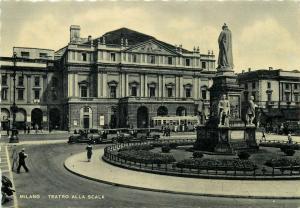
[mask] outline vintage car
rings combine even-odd
[[[160,137],[160,133],[159,129],[151,128],[144,128],[142,129],[135,129],[133,135],[136,139],[140,141],[153,140],[158,140]]]
[[[127,133],[117,133],[117,135],[116,136],[112,138],[113,143],[127,143],[133,140],[134,138],[131,134]]]
[[[69,144],[78,143],[86,143],[97,144],[102,142],[102,138],[100,134],[97,132],[93,131],[93,133],[89,133],[89,131],[87,130],[79,130],[79,132],[74,132],[74,134],[70,136],[68,142]]]

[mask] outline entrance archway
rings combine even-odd
[[[9,110],[5,108],[1,108],[1,126],[2,130],[8,130],[10,126],[10,114]]]
[[[50,108],[49,115],[49,126],[50,130],[56,130],[60,129],[60,124],[61,126],[60,122],[61,118],[60,120],[60,110],[57,108],[52,108],[51,110]]]
[[[26,118],[27,114],[25,110],[21,108],[20,109],[19,107],[18,112],[16,112],[16,128],[19,129],[24,129],[26,126]]]
[[[42,127],[43,113],[41,109],[36,108],[32,110],[31,114],[31,118],[32,126],[35,128],[36,125],[38,125],[38,129],[40,129]]]
[[[148,109],[144,106],[140,107],[139,107],[137,111],[137,127],[140,128],[147,128],[148,126]]]
[[[86,106],[80,109],[80,127],[84,128],[85,129],[91,129],[93,125],[92,122],[92,109],[89,107]]]
[[[176,113],[177,116],[186,116],[187,115],[186,110],[186,108],[181,106],[177,108]]]
[[[164,106],[160,106],[157,111],[157,116],[167,116],[168,114],[168,108]]]

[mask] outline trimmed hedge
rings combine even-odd
[[[167,155],[156,153],[151,152],[146,150],[126,150],[118,152],[118,157],[125,160],[138,163],[152,164],[162,164],[171,163],[176,161],[174,157],[171,155]]]
[[[169,153],[171,149],[169,145],[165,145],[161,147],[163,153]]]
[[[250,154],[249,153],[245,151],[240,151],[242,152],[238,152],[238,155],[239,159],[244,160],[248,160],[250,156]]]
[[[280,158],[274,158],[267,161],[266,161],[265,165],[271,167],[285,167],[296,166],[300,166],[300,158],[296,157],[297,158],[292,158],[282,157]]]
[[[146,144],[142,144],[144,145],[137,145],[127,146],[122,148],[117,151],[121,152],[119,151],[135,150],[152,150],[154,147],[152,145]]]
[[[197,169],[206,170],[215,170],[232,171],[236,170],[237,171],[252,171],[256,169],[257,169],[257,167],[253,162],[248,160],[232,159],[214,159],[202,158],[199,158],[195,159],[187,159],[179,162],[175,165],[179,168]]]

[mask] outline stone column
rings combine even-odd
[[[161,75],[158,75],[158,97],[161,97],[162,95],[162,91],[161,88],[162,90],[161,81]]]
[[[128,87],[129,82],[128,78],[128,74],[126,72],[125,79],[125,86],[126,92],[125,96],[129,96],[129,85]]]
[[[194,77],[193,80],[193,84],[192,88],[193,96],[194,99],[197,99],[197,90],[198,89],[197,85],[198,87],[197,80],[198,82],[197,77]]]
[[[78,87],[79,89],[78,82],[78,74],[77,73],[73,75],[75,76],[74,79],[74,85],[75,97],[79,97],[79,91]]]
[[[198,98],[200,99],[202,97],[201,94],[201,86],[200,88],[201,84],[201,79],[199,76],[198,81],[198,87],[197,85],[198,89]]]
[[[41,101],[43,97],[45,99],[43,99],[46,103],[48,99],[48,94],[51,95],[48,93],[47,84],[48,86],[47,75],[43,75],[42,78],[43,78],[42,80],[42,84],[43,88],[41,90],[40,99]]]
[[[106,98],[107,98],[107,73],[103,73],[103,97]]]
[[[162,85],[162,97],[165,97],[165,82],[164,77],[165,76],[161,75]]]
[[[180,76],[179,81],[179,93],[180,91],[179,97],[182,98],[183,96],[183,78],[184,77]]]
[[[180,97],[179,88],[179,83],[180,85],[179,81],[179,77],[176,76],[175,79],[175,92],[176,94],[175,93],[177,99],[178,98]]]
[[[146,83],[144,81],[144,77],[145,75],[144,74],[140,74],[140,97],[144,97],[145,95],[144,90],[146,87]]]
[[[147,97],[148,97],[148,87],[147,82],[148,84],[147,76],[145,73],[144,78],[144,86],[145,84],[144,91],[144,96]]]
[[[118,88],[119,96],[117,97],[123,97],[122,91],[123,91],[122,87],[123,83],[122,77],[122,73],[120,71],[119,76],[119,86],[118,84],[119,90]],[[121,55],[121,60],[122,58],[122,53]]]
[[[102,97],[103,93],[102,95],[102,75],[101,77],[102,73],[100,72],[98,72],[97,77],[97,92],[98,98]]]
[[[31,103],[31,94],[32,90],[31,87],[32,89],[31,84],[31,75],[27,75],[27,103]]]
[[[125,97],[126,95],[125,96],[126,92],[126,86],[125,75],[126,74],[122,73],[122,87],[121,85],[122,91],[122,97]]]

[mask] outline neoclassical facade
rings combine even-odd
[[[36,108],[43,113],[41,125],[45,128],[53,128],[58,126],[63,129],[100,128],[131,127],[151,127],[151,117],[158,116],[194,115],[199,114],[204,118],[208,116],[209,110],[209,93],[208,89],[212,84],[212,78],[215,74],[215,57],[212,51],[205,54],[200,53],[199,46],[190,51],[185,49],[180,45],[171,45],[148,35],[124,28],[108,32],[98,38],[93,39],[90,35],[87,39],[80,36],[80,27],[72,25],[70,29],[70,41],[66,46],[55,52],[50,50],[46,52],[42,49],[14,48],[14,52],[18,53],[18,61],[32,64],[26,69],[17,64],[18,73],[26,77],[24,84],[24,93],[28,95],[23,101],[17,100],[18,106],[24,109],[25,122],[32,122],[32,110]],[[8,63],[1,64],[1,73],[8,74],[12,73],[12,58],[4,58]],[[39,73],[41,85],[39,97],[36,93],[34,82]],[[9,106],[12,100],[8,99],[6,108],[2,107],[9,118],[10,114]],[[7,87],[11,95],[12,87],[10,83]],[[56,112],[55,123],[53,119],[53,108]],[[50,96],[54,90],[57,98]],[[40,98],[39,102],[31,97]],[[31,85],[27,85],[28,79]],[[36,69],[34,64],[39,65]]]

